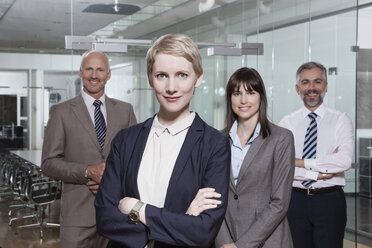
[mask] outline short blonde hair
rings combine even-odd
[[[188,61],[192,63],[194,71],[198,77],[202,75],[203,71],[201,57],[199,53],[198,47],[194,41],[186,35],[178,34],[166,34],[157,39],[149,50],[148,50],[146,58],[147,62],[147,74],[149,79],[151,80],[152,69],[155,62],[155,58],[157,54],[162,53],[177,56],[183,57]]]

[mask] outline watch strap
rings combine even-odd
[[[141,200],[138,200],[136,204],[134,206],[131,211],[138,212],[139,212],[141,208],[144,204]]]

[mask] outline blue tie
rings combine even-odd
[[[306,131],[306,135],[305,136],[303,152],[302,159],[309,159],[316,158],[317,144],[317,124],[316,120],[317,114],[313,112],[312,112],[308,114],[308,115],[310,119],[310,123]],[[301,182],[305,187],[308,187],[316,181],[312,180],[306,180]]]
[[[103,149],[105,141],[106,131],[106,126],[105,122],[104,117],[100,109],[100,105],[103,103],[99,100],[95,100],[93,104],[95,106],[94,117],[96,133],[101,150]]]

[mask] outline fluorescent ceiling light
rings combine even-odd
[[[93,39],[93,37],[83,36],[65,36],[65,49],[82,50],[99,50],[105,52],[116,52],[123,53],[127,52],[128,43],[130,45],[146,46],[150,46],[152,41],[150,40],[146,40],[124,39]]]
[[[7,12],[13,4],[16,1],[14,0],[0,0],[0,21]]]
[[[152,44],[152,40],[128,39],[100,38],[95,38],[88,36],[65,36],[65,48],[68,49],[81,50],[85,50],[94,49],[106,52],[119,52],[126,53],[128,45],[135,46],[149,46]],[[264,55],[264,43],[240,43],[240,47],[236,47],[236,43],[225,43],[203,42],[196,42],[199,48],[203,48],[207,47],[207,55],[210,56],[220,55],[225,56],[257,55]]]

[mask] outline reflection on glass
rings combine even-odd
[[[17,123],[17,96],[15,95],[0,95],[0,125],[16,125]]]
[[[21,103],[20,110],[20,116],[23,117],[27,117],[28,109],[28,98],[26,97],[20,97],[20,105]]]

